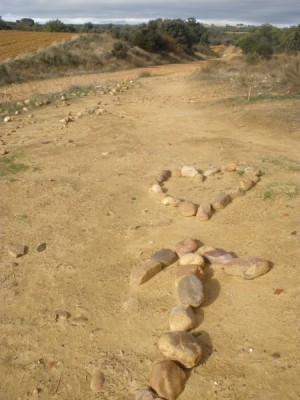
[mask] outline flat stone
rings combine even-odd
[[[220,209],[224,209],[231,201],[231,200],[230,196],[226,193],[224,192],[220,192],[214,199],[212,202],[212,205],[213,209],[217,210]]]
[[[162,270],[162,266],[161,262],[154,260],[150,260],[132,270],[130,277],[130,284],[133,285],[139,285],[144,283],[150,279]]]
[[[217,249],[205,252],[204,254],[203,252],[203,257],[207,259],[210,263],[214,263],[225,264],[230,261],[234,259],[233,255],[223,249],[217,248]]]
[[[170,360],[174,360],[178,362],[187,368],[192,368],[200,362],[202,355],[202,348],[197,342],[195,338],[191,333],[183,331],[177,332],[172,332],[164,334],[160,337],[157,343],[157,346],[163,356]]]
[[[170,330],[171,332],[182,331],[187,331],[196,327],[196,318],[193,310],[192,307],[188,306],[184,306],[180,305],[181,306],[175,306],[172,310],[169,318]]]
[[[13,119],[9,116],[8,116],[6,117],[5,117],[3,121],[6,123],[11,121]]]
[[[243,277],[244,279],[251,280],[270,271],[271,267],[271,262],[263,258],[255,257],[247,256],[249,257],[243,257],[234,259],[222,266],[222,268],[226,274],[230,275],[239,276]]]
[[[208,169],[202,174],[206,177],[213,176],[217,174],[219,171],[220,173],[220,168],[214,167],[212,167]]]
[[[197,211],[197,206],[193,203],[190,201],[183,201],[178,205],[178,209],[181,215],[185,217],[191,217],[196,215]]]
[[[201,280],[197,276],[193,275],[188,275],[179,280],[178,285],[178,294],[181,304],[194,307],[199,307],[203,303],[204,299],[203,286]]]
[[[149,389],[142,389],[138,391],[135,395],[135,400],[149,400],[158,399],[158,398],[157,394],[152,391],[152,390],[148,388]]]
[[[88,318],[87,318],[83,316],[77,316],[72,319],[71,324],[77,326],[85,326],[88,322]]]
[[[184,177],[195,177],[200,172],[193,166],[183,166],[181,169],[181,176]]]
[[[154,261],[161,263],[163,267],[165,267],[175,262],[178,258],[177,254],[173,251],[170,249],[162,249],[156,252],[151,256],[151,260]]]
[[[202,221],[208,220],[212,217],[213,213],[213,211],[212,207],[210,203],[206,204],[203,204],[199,206],[196,216],[196,218]]]
[[[175,251],[179,257],[182,257],[184,254],[191,253],[195,252],[198,248],[198,241],[194,239],[190,238],[187,238],[183,240],[176,244],[175,249]]]
[[[9,244],[8,251],[9,255],[16,258],[23,256],[26,252],[26,246],[21,244],[11,244],[10,246]]]
[[[185,253],[179,260],[179,265],[192,265],[190,264],[201,266],[199,267],[204,267],[205,263],[205,261],[203,257],[199,254],[195,253]]]
[[[194,177],[193,181],[197,183],[201,183],[203,182],[205,178],[203,174],[199,173]]]
[[[153,366],[151,373],[150,382],[151,386],[158,395],[164,399],[169,400],[176,400],[181,393],[183,392],[187,378],[186,374],[182,368],[178,366],[175,361],[168,360],[164,360],[157,363]]]
[[[166,206],[177,207],[178,207],[181,201],[180,199],[172,197],[173,196],[165,196],[161,201],[162,204]]]
[[[249,178],[244,178],[244,179],[240,181],[240,188],[244,190],[244,191],[248,191],[249,190],[254,186],[254,182]]]
[[[175,286],[178,287],[179,282],[182,278],[190,275],[194,275],[198,278],[203,282],[205,281],[205,273],[202,267],[195,265],[191,264],[189,265],[178,266],[175,271]]]
[[[196,252],[196,253],[201,255],[202,256],[207,252],[214,250],[217,250],[214,247],[206,245],[202,245],[204,246],[199,247]]]
[[[90,386],[91,390],[95,393],[99,393],[102,389],[105,381],[105,379],[104,375],[102,371],[98,369],[97,369],[93,371],[91,378]]]
[[[233,189],[229,192],[228,193],[229,197],[230,195],[231,200],[233,200],[237,198],[241,197],[245,195],[245,191],[243,189],[239,188],[234,188],[236,189]]]
[[[222,166],[221,169],[222,172],[231,172],[235,171],[237,166],[236,163],[229,163],[227,164]]]

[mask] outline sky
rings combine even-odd
[[[116,23],[137,23],[159,18],[183,18],[193,17],[204,23],[227,24],[235,24],[239,23],[259,25],[265,23],[282,26],[300,25],[300,0],[183,0],[98,0],[65,0],[52,2],[48,0],[0,0],[0,12],[3,19],[12,21],[27,17],[43,23],[51,19],[59,19],[66,23],[82,23],[86,22],[101,23],[111,22]]]

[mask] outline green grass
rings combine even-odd
[[[15,157],[9,157],[5,156],[5,157],[0,158],[0,177],[3,176],[12,175],[26,171],[29,167],[26,165],[22,163],[18,163],[15,161]]]
[[[266,191],[262,194],[263,200],[273,200],[277,197],[284,196],[289,199],[291,200],[300,195],[300,190],[299,186],[292,182],[284,183],[278,183],[276,182],[268,187]]]
[[[267,157],[263,157],[260,161],[264,162],[277,166],[282,169],[292,172],[300,172],[300,163],[296,161],[288,159],[276,159]]]
[[[248,101],[248,96],[237,96],[228,98],[224,100],[221,100],[221,102],[224,102],[228,104],[236,104],[256,102],[263,101],[285,100],[300,100],[300,93],[292,93],[294,94],[282,95],[276,95],[266,94],[251,96]]]

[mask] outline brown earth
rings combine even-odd
[[[241,94],[241,89],[230,82],[193,80],[189,77],[196,64],[174,67],[156,67],[151,78],[135,80],[133,89],[115,96],[95,94],[70,100],[69,107],[60,102],[33,110],[33,119],[23,114],[10,123],[0,123],[0,135],[10,153],[1,158],[1,231],[0,264],[1,333],[0,352],[0,400],[51,399],[76,400],[83,399],[131,400],[136,390],[148,384],[151,366],[162,358],[154,346],[160,335],[168,331],[169,309],[178,302],[174,287],[174,264],[140,287],[130,288],[129,276],[132,269],[162,247],[174,248],[177,242],[187,237],[195,237],[205,244],[227,249],[240,256],[253,255],[269,259],[275,264],[269,273],[252,281],[226,276],[207,267],[206,301],[198,312],[200,339],[204,349],[204,361],[193,369],[180,400],[210,399],[273,400],[300,398],[299,369],[299,239],[300,235],[299,200],[300,178],[299,135],[300,123],[299,100],[271,101],[248,103],[222,101],[226,98]],[[153,176],[161,169],[192,165],[203,169],[232,161],[245,162],[263,170],[263,175],[256,187],[206,222],[179,216],[176,209],[165,208],[147,192]],[[240,178],[236,173],[229,173],[209,180],[200,186],[182,178],[165,185],[170,192],[199,202],[224,188],[231,188]],[[84,115],[63,129],[61,121],[70,111],[74,115],[86,108],[93,108],[99,103],[107,112],[102,115]],[[89,388],[90,374],[96,366],[105,373],[106,381],[101,394],[93,394]],[[14,261],[6,251],[10,243],[22,243],[28,245],[28,254]],[[65,310],[71,313],[69,321],[56,321],[55,310]],[[87,325],[75,326],[71,319],[80,314],[88,318]],[[120,79],[137,76],[135,72],[118,75]],[[45,242],[46,251],[38,252],[36,247]]]

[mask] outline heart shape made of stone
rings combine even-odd
[[[163,170],[155,177],[155,182],[150,185],[149,191],[157,197],[161,202],[165,206],[177,207],[180,214],[185,217],[195,217],[199,220],[209,220],[213,215],[215,211],[223,209],[235,199],[244,196],[246,192],[253,188],[260,179],[261,171],[251,166],[244,164],[229,163],[220,167],[211,167],[203,172],[193,166],[184,166],[179,169],[169,170]],[[183,177],[188,178],[192,178],[194,182],[201,183],[213,176],[224,173],[225,172],[236,172],[242,176],[238,186],[228,191],[219,192],[210,202],[202,203],[199,206],[191,201],[181,199],[165,193],[164,184],[173,177],[178,178]]]

